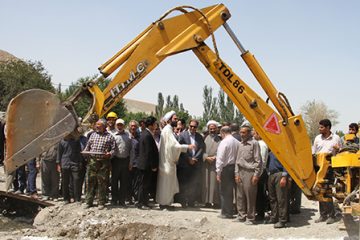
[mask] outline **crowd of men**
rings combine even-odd
[[[289,214],[300,213],[301,199],[301,191],[291,179],[286,170],[267,146],[256,131],[249,126],[226,123],[221,124],[211,119],[206,125],[206,131],[199,132],[199,122],[192,118],[186,127],[185,121],[178,119],[175,111],[170,111],[159,122],[153,115],[139,122],[132,120],[127,124],[112,111],[103,119],[99,119],[90,131],[83,133],[80,128],[66,137],[58,144],[27,164],[28,174],[26,174],[25,166],[19,167],[13,175],[13,191],[20,194],[25,192],[33,197],[37,197],[36,179],[37,167],[41,169],[42,191],[42,199],[55,201],[61,199],[66,203],[81,202],[83,193],[85,197],[85,208],[92,208],[96,199],[98,209],[104,209],[107,204],[120,207],[134,206],[143,210],[154,208],[159,204],[160,209],[175,210],[174,203],[180,204],[182,208],[192,207],[221,208],[220,218],[229,219],[233,218],[248,225],[263,222],[273,224],[275,228],[283,228],[289,220]],[[313,154],[325,153],[334,154],[347,144],[359,149],[358,125],[353,123],[349,125],[349,136],[344,140],[331,131],[331,123],[327,118],[319,122],[319,135],[314,139]],[[335,210],[333,202],[319,202],[320,218],[315,222],[335,223]],[[269,212],[267,219],[265,212]]]

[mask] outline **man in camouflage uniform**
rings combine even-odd
[[[87,167],[87,180],[86,203],[86,208],[92,207],[96,189],[95,187],[97,184],[98,194],[98,208],[103,209],[106,202],[106,189],[108,184],[107,181],[109,173],[110,167],[110,159],[114,154],[116,145],[114,137],[110,133],[106,131],[106,120],[101,119],[96,122],[96,131],[91,135],[87,144],[84,151],[89,157],[89,161]]]

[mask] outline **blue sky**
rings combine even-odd
[[[288,97],[295,112],[299,112],[300,107],[310,100],[323,101],[329,108],[338,112],[340,123],[335,128],[346,132],[348,123],[360,121],[360,115],[358,111],[359,102],[360,48],[360,1],[353,0],[345,1],[326,0],[312,1],[308,0],[300,1],[269,0],[265,1],[245,0],[223,1],[233,15],[228,22],[246,49],[250,50],[256,57],[276,87]],[[162,14],[171,8],[180,5],[190,5],[200,8],[219,3],[213,0],[203,1],[146,1],[47,1],[43,0],[27,1],[19,1],[1,0],[0,5],[0,49],[7,51],[22,59],[40,60],[51,75],[54,83],[61,83],[65,87],[80,78],[98,73],[97,68],[138,34],[153,21],[158,19]],[[220,88],[191,52],[187,52],[168,58],[131,91],[126,97],[134,99],[157,103],[157,92],[162,92],[165,96],[177,94],[190,113],[198,116],[202,115],[202,90],[205,85],[212,86],[216,91]],[[237,49],[222,27],[215,33],[221,58],[230,65],[241,78],[262,96],[265,96],[254,78],[244,64]]]

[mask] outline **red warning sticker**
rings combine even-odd
[[[281,131],[276,114],[274,113],[273,113],[266,122],[264,126],[265,127],[263,128],[269,132],[276,134],[280,134]]]

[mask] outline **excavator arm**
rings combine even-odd
[[[15,143],[23,132],[19,122],[21,113],[17,110],[19,106],[16,99],[21,99],[24,105],[30,97],[22,96],[17,97],[9,106],[8,113],[8,120],[10,127],[7,132],[8,143],[6,163],[8,172],[12,172],[18,167],[42,152],[76,127],[76,114],[72,105],[85,94],[92,96],[93,102],[85,120],[90,119],[91,115],[95,114],[101,117],[107,112],[129,91],[167,57],[188,50],[192,50],[204,66],[224,90],[286,168],[293,179],[301,188],[307,197],[311,199],[324,200],[322,192],[314,192],[313,187],[316,181],[316,176],[313,165],[310,140],[306,132],[304,123],[300,115],[294,115],[285,96],[276,90],[252,54],[244,49],[231,30],[226,22],[231,16],[225,5],[219,4],[199,10],[188,6],[174,8],[152,24],[104,64],[99,67],[101,74],[106,77],[111,75],[118,70],[112,80],[104,90],[100,89],[96,80],[86,84],[70,97],[65,105],[57,108],[68,108],[70,115],[75,119],[69,123],[64,123],[69,120],[63,116],[54,118],[43,128],[43,132],[32,133],[31,139],[27,138],[27,142]],[[260,84],[263,88],[275,107],[275,110],[256,93],[220,58],[213,33],[219,26],[224,26],[241,51],[241,56]],[[49,132],[49,126],[68,126],[67,130]],[[210,49],[204,42],[211,35],[214,50]],[[170,18],[166,17],[175,10],[180,10],[183,14]],[[41,106],[49,105],[45,96],[41,102]],[[188,13],[187,9],[194,10]],[[45,113],[41,117],[46,118]]]

